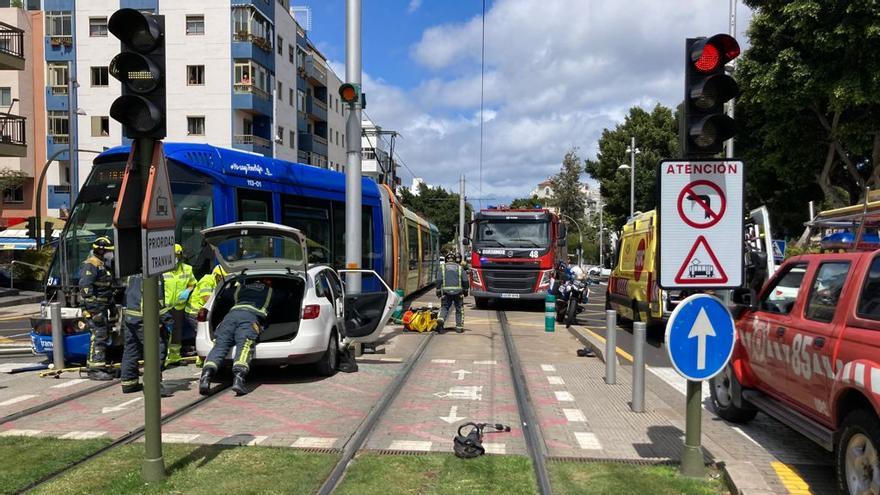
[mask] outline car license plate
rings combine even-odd
[[[502,293],[500,298],[509,299],[518,299],[520,298],[520,294],[514,293]]]

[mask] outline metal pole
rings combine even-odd
[[[702,478],[706,475],[701,446],[701,396],[702,382],[687,381],[686,427],[684,447],[682,454],[681,474],[688,477]]]
[[[59,370],[64,369],[65,365],[64,352],[64,336],[60,302],[51,302],[49,307],[52,329],[53,357],[54,370]]]
[[[736,38],[736,0],[730,0],[729,7],[729,35]],[[728,158],[734,158],[734,138],[730,138],[726,143],[726,152],[725,156]],[[727,103],[727,113],[730,118],[734,118],[735,97]],[[729,67],[732,73],[735,61],[732,61]]]
[[[74,103],[73,93],[76,86],[73,69],[73,64],[71,61],[68,65],[68,144],[69,164],[71,176],[70,181],[70,201],[69,208],[72,209],[78,193],[79,180],[78,173],[78,168],[76,159],[75,141],[77,129],[77,115]]]
[[[462,173],[460,177],[460,187],[459,210],[459,251],[463,257],[464,256],[465,250],[464,242],[465,234],[465,177]]]
[[[606,344],[605,361],[606,367],[605,380],[606,384],[612,385],[616,384],[616,366],[617,362],[616,353],[616,341],[617,319],[617,314],[615,310],[606,310]]]
[[[814,203],[815,202],[811,201],[809,203],[809,220],[811,221],[813,220],[815,216]]]
[[[632,392],[632,397],[631,408],[633,412],[640,413],[645,411],[644,401],[645,375],[644,349],[646,337],[646,323],[642,322],[634,322],[633,327],[634,346],[633,353]]]
[[[603,214],[603,206],[600,197],[599,206],[599,219],[600,223],[599,236],[599,252],[600,258],[599,260],[600,268],[604,268],[604,237]],[[601,271],[600,274],[601,277]]]
[[[636,151],[635,138],[633,135],[631,138],[631,146],[630,150],[631,154],[631,195],[630,208],[631,212],[630,216],[633,217],[634,215],[634,193],[635,171],[635,157]]]
[[[361,147],[360,138],[362,134],[361,117],[361,102],[356,102],[350,105],[346,128],[348,137],[347,148],[346,191],[346,222],[345,251],[346,269],[360,269],[362,261],[362,186]],[[360,87],[362,74],[361,49],[361,0],[346,0],[346,81]],[[360,293],[361,283],[361,274],[347,274],[347,290],[352,293]]]
[[[143,344],[144,354],[144,404],[145,424],[144,428],[145,448],[145,455],[142,470],[144,480],[148,482],[162,481],[166,476],[164,461],[162,452],[161,429],[161,401],[160,392],[161,370],[159,347],[158,276],[143,276],[143,328],[144,340]],[[137,147],[135,159],[140,171],[144,188],[148,182],[149,172],[155,140],[148,138],[138,138],[135,143]]]

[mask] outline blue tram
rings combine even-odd
[[[295,227],[307,235],[310,263],[343,268],[345,255],[345,174],[206,144],[164,143],[177,217],[176,237],[198,278],[213,266],[212,253],[200,235],[202,229],[235,221],[267,221]],[[81,190],[60,240],[46,280],[46,302],[61,301],[65,335],[65,357],[68,362],[84,362],[90,337],[80,319],[77,283],[81,264],[88,255],[92,241],[102,235],[112,236],[112,219],[129,150],[127,145],[106,150],[95,159],[93,168]],[[410,294],[428,286],[435,280],[439,269],[439,237],[437,228],[401,205],[388,187],[363,179],[363,267],[378,272],[391,287]],[[51,329],[48,312],[44,307],[43,315],[32,319],[32,342],[36,353],[52,354]]]

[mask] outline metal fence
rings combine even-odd
[[[23,37],[24,31],[8,24],[0,22],[0,51],[19,58],[24,58],[23,43]]]
[[[26,134],[25,117],[21,116],[6,114],[0,114],[0,143],[9,144],[26,145]]]

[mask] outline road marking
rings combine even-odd
[[[588,432],[574,432],[575,437],[582,450],[601,450],[602,446],[596,435],[592,433]]]
[[[617,354],[630,362],[635,361],[632,355],[628,353],[618,346],[616,349]],[[587,327],[584,326],[583,329],[599,340],[604,344],[607,341],[604,337],[591,330]]]
[[[787,465],[778,461],[772,461],[771,465],[787,490],[792,494],[810,494],[811,492],[807,483],[792,469]]]
[[[169,433],[162,433],[162,441],[166,443],[180,443],[185,444],[192,443],[200,434]]]
[[[544,372],[555,372],[556,370],[555,366],[548,364],[543,364],[542,363],[541,368]]]
[[[390,357],[382,357],[384,358],[380,358],[377,360],[384,362],[389,362],[398,363],[402,362],[402,358]]]
[[[116,406],[104,407],[102,409],[102,414],[106,414],[110,412],[118,412],[126,409],[130,405],[143,399],[143,397],[138,397],[122,403]]]
[[[215,443],[219,445],[228,445],[251,446],[258,445],[267,439],[267,436],[256,436],[248,434],[237,434],[221,439]]]
[[[554,385],[565,385],[564,379],[560,376],[549,376],[547,377],[549,384]]]
[[[390,444],[388,449],[391,450],[414,451],[430,451],[433,442],[429,441],[418,441],[396,440]]]
[[[106,435],[107,431],[71,431],[59,437],[61,439],[83,440],[92,439],[98,438]]]
[[[574,401],[574,397],[569,392],[565,391],[555,391],[554,393],[558,402],[572,402]]]
[[[337,440],[335,437],[300,437],[290,446],[300,448],[333,448]]]
[[[474,361],[473,364],[478,365],[497,365],[497,360],[484,360],[480,361]]]
[[[73,386],[88,381],[88,379],[78,378],[74,379],[71,379],[53,386],[49,387],[54,389],[61,388],[65,388]]]
[[[465,417],[461,417],[457,416],[458,406],[451,406],[450,408],[449,415],[444,417],[438,417],[442,420],[449,424],[452,424],[458,421],[467,418]]]
[[[441,398],[448,398],[462,400],[473,400],[482,401],[482,392],[483,386],[454,386],[449,388],[448,392],[439,392],[432,394],[435,396]]]
[[[583,413],[580,409],[563,409],[563,413],[569,422],[586,422],[586,419]]]
[[[36,436],[41,433],[41,430],[21,429],[12,429],[0,432],[0,437],[13,437],[17,436],[32,437]]]
[[[0,406],[7,406],[11,405],[28,400],[32,398],[37,397],[37,395],[33,395],[27,394],[28,395],[23,395],[12,398],[2,402],[0,402]]]
[[[459,381],[463,381],[465,376],[468,374],[471,374],[471,372],[466,370],[461,369],[454,371],[451,373],[457,375],[457,380]]]
[[[432,359],[431,362],[437,364],[455,364],[456,360],[448,359]]]
[[[486,453],[491,454],[495,454],[506,455],[506,444],[502,443],[482,443]]]

